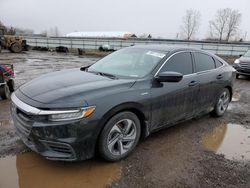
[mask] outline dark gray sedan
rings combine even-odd
[[[160,45],[149,45],[145,46],[136,46],[122,49],[105,57],[89,67],[72,69],[48,74],[37,78],[21,86],[12,96],[12,116],[17,132],[28,147],[49,159],[56,160],[66,160],[70,161],[87,159],[93,157],[95,153],[99,153],[103,158],[109,161],[116,161],[124,158],[130,154],[138,143],[139,139],[147,136],[151,133],[163,128],[169,127],[180,122],[208,113],[218,117],[224,114],[232,97],[233,91],[233,82],[235,78],[235,70],[220,58],[204,51],[194,49],[171,47]]]

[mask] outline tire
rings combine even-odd
[[[236,75],[236,79],[239,79],[239,76],[241,75],[237,74]]]
[[[10,92],[14,92],[15,88],[15,84],[13,79],[10,79],[7,83],[7,84],[9,88]]]
[[[117,114],[110,119],[105,125],[103,130],[102,131],[98,141],[98,149],[101,156],[104,159],[111,162],[118,161],[128,156],[133,150],[137,144],[139,140],[141,132],[141,127],[140,122],[138,118],[134,113],[126,111],[127,112],[122,112]]]
[[[16,42],[14,43],[10,46],[10,51],[14,53],[20,53],[22,51],[22,47],[21,44],[20,44]]]
[[[218,98],[213,111],[212,110],[212,115],[215,117],[219,117],[223,116],[230,102],[230,96],[231,98],[229,90],[226,88],[224,88],[221,92],[219,96],[219,98]]]
[[[10,97],[10,93],[9,88],[7,84],[6,84],[2,86],[0,86],[0,97],[4,100],[5,99],[9,99]]]

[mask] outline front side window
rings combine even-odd
[[[212,57],[208,55],[202,53],[196,52],[194,54],[196,66],[196,72],[198,72],[214,69],[215,67],[215,63]]]
[[[190,52],[183,52],[176,54],[170,58],[161,70],[161,72],[170,71],[181,73],[184,75],[191,74],[193,73],[192,63],[192,59],[191,54]]]

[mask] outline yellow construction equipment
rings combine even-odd
[[[19,53],[23,50],[27,50],[28,46],[27,47],[26,41],[23,37],[11,35],[6,35],[7,31],[6,32],[6,28],[2,27],[0,27],[0,51],[1,53],[1,48],[10,50],[11,52],[15,53]]]

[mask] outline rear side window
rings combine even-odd
[[[212,57],[208,55],[201,53],[196,53],[198,52],[194,53],[195,60],[196,66],[196,72],[198,72],[214,69],[215,67],[215,63]]]
[[[170,71],[178,72],[184,74],[182,75],[192,74],[193,70],[192,69],[192,60],[191,53],[187,52],[182,52],[180,53],[179,53],[170,58],[161,70],[161,72]]]
[[[223,65],[222,62],[221,62],[215,58],[214,58],[216,66],[216,68],[217,68]]]

